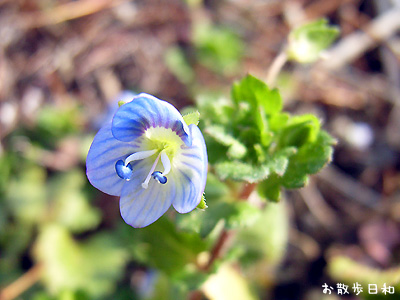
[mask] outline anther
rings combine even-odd
[[[115,166],[115,167],[117,175],[122,179],[124,179],[128,181],[131,179],[132,173],[132,167],[130,163],[129,162],[126,166],[123,160],[118,160]]]
[[[156,171],[151,174],[155,180],[157,180],[159,183],[164,184],[167,182],[167,177],[162,175],[164,174],[159,171]]]
[[[130,162],[138,160],[141,160],[151,156],[157,152],[157,150],[153,149],[155,150],[149,150],[136,152],[128,156],[125,160],[125,161],[121,160],[117,161],[115,165],[116,172],[119,177],[128,181],[131,179],[133,170],[131,165]]]

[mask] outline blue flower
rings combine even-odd
[[[95,137],[88,154],[86,164],[88,178],[92,185],[107,194],[120,196],[120,210],[124,221],[134,227],[144,227],[152,223],[162,216],[171,205],[180,213],[186,213],[192,211],[200,202],[205,187],[208,161],[204,139],[198,127],[194,124],[187,125],[175,107],[150,95],[142,93],[134,97],[132,101],[121,106],[115,114],[112,121],[101,128]]]

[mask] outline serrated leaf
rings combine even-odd
[[[208,208],[207,203],[206,205],[206,200],[204,194],[203,194],[201,198],[201,200],[198,206],[196,207],[201,210],[206,210],[204,209]]]
[[[241,181],[245,181],[251,183],[255,183],[264,179],[267,178],[270,173],[270,168],[268,164],[262,165],[254,165],[238,161],[224,161],[226,162],[216,163],[215,167],[217,175],[223,180],[227,179],[231,179]]]
[[[281,178],[276,174],[271,174],[267,179],[259,183],[257,187],[257,191],[258,191],[261,197],[273,202],[278,202],[280,201],[281,193]]]
[[[183,116],[183,118],[185,122],[188,126],[192,124],[198,125],[200,117],[200,113],[198,111],[194,111],[194,112],[189,113]]]
[[[253,130],[257,130],[256,140],[255,143],[259,143],[265,147],[269,146],[272,140],[273,136],[269,127],[269,118],[274,115],[280,112],[282,108],[282,101],[279,93],[277,89],[272,90],[262,81],[250,75],[248,75],[238,82],[234,83],[232,87],[232,97],[233,101],[236,105],[238,112],[234,115],[234,119],[238,127],[243,127],[243,129]],[[251,143],[247,143],[248,138],[246,137],[240,141],[246,141],[245,144],[248,145]],[[245,135],[241,132],[241,136]]]
[[[226,132],[223,126],[213,125],[215,126],[210,126],[206,127],[205,132],[212,137],[218,142],[223,145],[228,147],[228,149],[227,153],[228,157],[236,159],[239,159],[246,155],[247,150],[245,146],[231,135]]]
[[[268,163],[270,170],[271,173],[275,173],[280,176],[282,176],[286,171],[289,161],[288,157],[281,155],[274,155]]]
[[[232,107],[232,103],[226,98],[221,96],[220,94],[205,93],[197,96],[197,106],[200,112],[205,118],[205,124],[208,125],[209,123],[216,124],[224,124],[226,125],[231,124],[233,116],[237,111]]]
[[[277,89],[271,89],[262,81],[251,75],[248,75],[240,81],[233,84],[232,91],[232,98],[235,103],[238,104],[241,102],[248,102],[255,111],[258,107],[262,107],[264,112],[269,115],[277,114],[282,108],[282,102],[281,97]]]
[[[289,164],[287,170],[282,179],[282,184],[287,188],[299,188],[304,186],[307,182],[307,175],[314,174],[331,161],[333,150],[332,146],[335,140],[330,135],[324,131],[320,131],[315,142],[313,143],[309,143],[300,148],[297,153],[290,158]]]
[[[292,31],[289,36],[289,46],[287,51],[289,58],[297,61],[301,63],[310,63],[315,61],[319,58],[321,51],[329,47],[339,34],[338,28],[333,26],[328,25],[328,21],[326,19],[322,19],[300,26]]]
[[[293,117],[288,120],[286,125],[280,133],[279,138],[279,143],[280,147],[289,147],[293,146],[299,148],[305,144],[314,142],[319,132],[320,128],[320,123],[317,117],[310,114],[298,116]]]

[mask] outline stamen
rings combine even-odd
[[[157,150],[155,149],[153,150],[149,150],[137,152],[130,155],[125,159],[125,165],[127,165],[132,161],[138,160],[142,160],[143,159],[151,156],[157,152]]]
[[[125,159],[125,161],[121,160],[117,161],[115,167],[117,175],[122,179],[124,179],[128,181],[131,179],[132,173],[132,167],[130,163],[131,162],[137,160],[141,160],[145,158],[149,157],[157,152],[156,148],[153,150],[149,150],[137,152],[130,155]]]
[[[171,168],[171,164],[169,159],[168,156],[164,150],[160,152],[151,168],[151,169],[145,180],[142,184],[143,189],[147,189],[151,176],[159,182],[159,183],[164,184],[167,182],[167,177],[164,175],[166,175],[170,172]],[[161,156],[161,161],[164,167],[164,172],[162,173],[159,171],[155,171],[155,168],[160,158]]]
[[[164,172],[162,173],[164,176],[166,175],[170,172],[171,168],[171,164],[167,154],[166,155],[165,151],[162,151],[161,154],[161,161],[164,167]]]
[[[152,173],[153,178],[159,182],[159,183],[164,184],[167,182],[167,177],[162,175],[163,174],[159,171],[156,171]]]
[[[129,162],[126,166],[123,160],[118,160],[115,166],[115,167],[117,175],[122,179],[124,179],[128,181],[131,179],[132,173],[132,167],[130,163]]]
[[[142,184],[142,187],[145,189],[147,189],[149,181],[150,181],[151,175],[152,175],[159,160],[160,156],[162,152],[160,152],[160,153],[157,157],[150,170],[150,171],[147,176],[145,180]]]

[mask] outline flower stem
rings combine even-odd
[[[268,71],[267,78],[266,80],[267,84],[271,86],[271,87],[275,86],[276,79],[283,66],[284,66],[288,59],[287,52],[286,54],[286,49],[283,49],[275,58],[270,67]]]
[[[228,240],[231,234],[230,233],[230,232],[225,229],[223,229],[219,236],[218,240],[217,241],[212,250],[210,258],[208,261],[207,265],[205,266],[205,270],[208,271],[209,271],[213,264],[215,260],[219,258],[221,255],[222,251],[225,247]]]
[[[14,299],[24,292],[28,289],[38,281],[42,272],[42,265],[37,264],[16,280],[6,287],[0,292],[0,300],[10,300]]]

